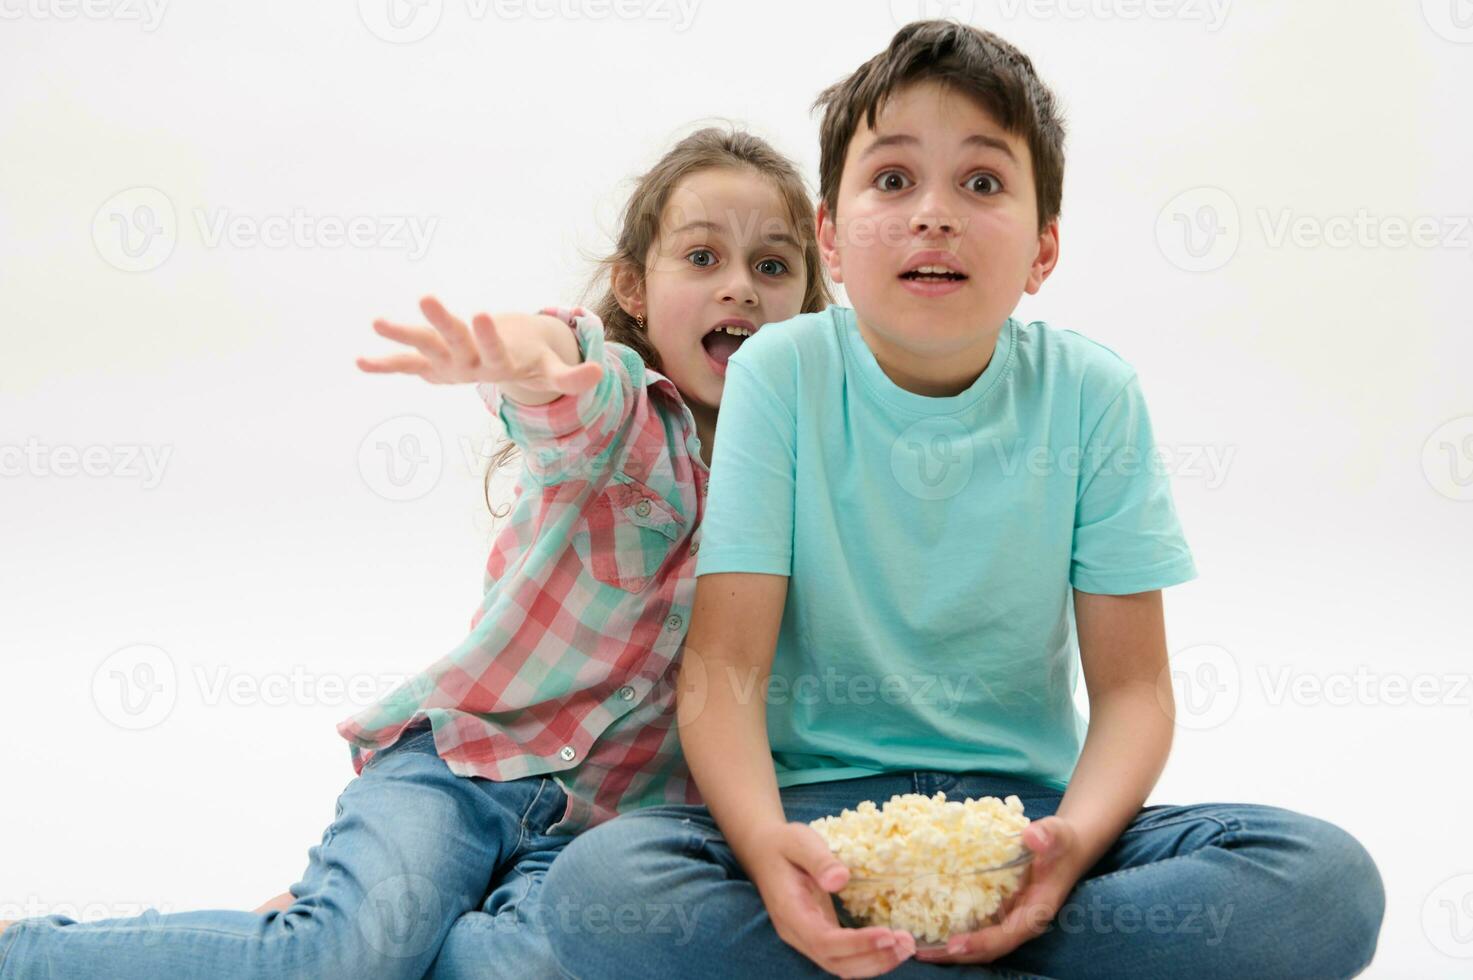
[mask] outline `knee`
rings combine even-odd
[[[1373,858],[1359,840],[1335,824],[1317,818],[1300,816],[1304,846],[1303,880],[1294,883],[1305,894],[1316,899],[1305,904],[1313,908],[1314,920],[1311,926],[1326,937],[1323,948],[1339,950],[1344,961],[1326,967],[1334,976],[1353,976],[1370,962],[1375,952],[1385,910],[1385,893],[1382,878]]]
[[[294,907],[269,923],[262,961],[290,976],[310,976],[323,980],[359,980],[363,977],[418,980],[436,954],[445,929],[444,910],[432,905],[421,891],[403,889],[391,895],[368,893],[356,908],[334,902]]]
[[[692,861],[680,836],[683,825],[678,821],[640,819],[638,814],[630,814],[582,833],[553,861],[546,874],[538,903],[552,949],[562,969],[577,975],[597,975],[614,961],[603,959],[615,955],[620,962],[654,963],[665,955],[688,950],[696,931],[699,897],[692,889],[703,873],[703,865]]]

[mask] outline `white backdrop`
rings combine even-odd
[[[1173,758],[1151,802],[1256,801],[1296,808],[1341,823],[1372,850],[1387,882],[1388,910],[1373,977],[1466,976],[1473,967],[1473,851],[1465,838],[1473,796],[1466,758],[1473,722],[1468,613],[1473,545],[1473,240],[1467,95],[1473,88],[1473,22],[1465,0],[1346,5],[1329,0],[963,0],[947,4],[682,0],[428,0],[391,19],[383,2],[217,4],[123,0],[0,0],[0,719],[0,917],[251,906],[295,882],[352,769],[334,723],[459,642],[478,603],[491,523],[480,496],[478,449],[496,434],[473,392],[358,373],[353,358],[390,349],[368,326],[375,315],[418,322],[417,297],[433,292],[462,314],[576,300],[634,175],[697,123],[739,119],[795,157],[816,185],[815,93],[882,48],[898,25],[922,12],[964,16],[1020,44],[1065,103],[1070,129],[1060,267],[1017,315],[1070,327],[1108,344],[1139,369],[1200,579],[1167,592],[1168,628],[1182,715]]]

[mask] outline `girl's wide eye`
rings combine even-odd
[[[889,170],[878,175],[874,184],[882,190],[891,191],[903,189],[907,180],[899,171]]]
[[[706,248],[699,248],[688,254],[687,259],[694,265],[700,268],[706,268],[714,264],[715,258],[714,252]],[[707,259],[704,261],[697,261],[697,256],[703,256]]]
[[[788,266],[781,260],[773,258],[765,259],[758,263],[757,268],[766,275],[773,276],[778,276],[788,272]]]
[[[980,173],[975,175],[968,180],[968,185],[972,190],[984,193],[988,193],[986,186],[978,186],[979,181],[985,182],[989,181],[997,187],[992,193],[996,193],[996,191],[1001,189],[1001,183],[995,176],[985,173]]]

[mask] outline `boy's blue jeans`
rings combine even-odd
[[[353,978],[557,977],[545,934],[548,921],[527,913],[550,862],[573,837],[543,833],[562,816],[567,798],[554,779],[538,776],[503,783],[454,775],[436,753],[430,729],[417,726],[372,759],[338,798],[336,818],[310,852],[308,869],[291,890],[297,901],[283,912],[202,911],[78,923],[61,916],[22,920],[0,935],[0,980],[27,978],[146,980],[251,978],[321,980]],[[206,866],[229,869],[233,853],[227,842]]]
[[[1111,848],[1077,885],[1047,931],[989,966],[927,963],[912,958],[886,977],[944,979],[964,976],[1158,978],[1330,978],[1355,976],[1370,962],[1385,908],[1382,881],[1370,856],[1354,838],[1330,823],[1284,809],[1252,804],[1206,804],[1145,807]],[[559,927],[547,932],[565,974],[584,980],[633,975],[656,980],[686,976],[787,978],[825,975],[818,967],[778,938],[758,894],[703,806],[659,806],[622,816],[582,834],[560,855],[543,882],[540,904],[559,913]],[[881,803],[900,793],[945,791],[949,799],[1018,794],[1030,819],[1055,814],[1063,794],[1047,787],[1003,776],[918,772],[786,787],[781,793],[787,819],[807,822],[869,799]]]

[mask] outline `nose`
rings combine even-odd
[[[724,303],[739,303],[746,306],[755,306],[758,302],[759,297],[753,283],[750,271],[743,267],[734,267],[732,274],[725,279],[720,288],[720,301]]]
[[[956,234],[959,227],[959,220],[944,207],[936,192],[932,191],[920,199],[919,206],[910,219],[910,232],[915,235],[938,234],[949,236]]]

